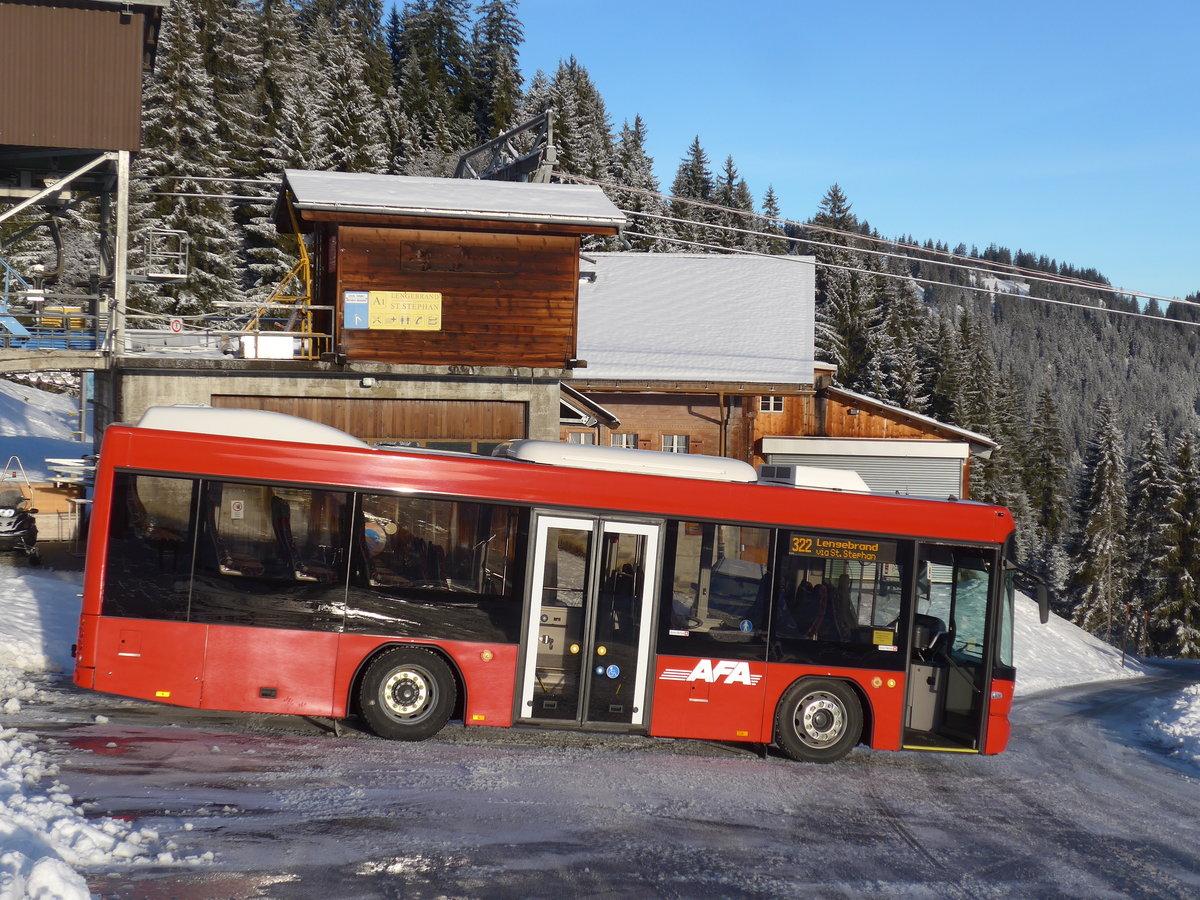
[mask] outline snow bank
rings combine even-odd
[[[1122,662],[1120,651],[1064,619],[1053,614],[1045,625],[1040,624],[1036,601],[1018,593],[1015,615],[1014,654],[1017,673],[1017,696],[1057,687],[1141,675],[1146,670],[1136,658],[1128,657]]]
[[[1181,761],[1200,767],[1200,684],[1193,684],[1176,697],[1162,700],[1149,717],[1143,732],[1155,743],[1167,749],[1171,756]]]

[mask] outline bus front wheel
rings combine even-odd
[[[775,723],[775,741],[786,755],[795,760],[825,763],[833,762],[845,756],[858,742],[862,732],[863,714],[860,702],[853,689],[843,682],[825,679],[808,679],[795,683],[785,692],[778,705]]]
[[[414,741],[423,740],[438,732],[448,720],[456,702],[456,683],[449,666],[438,656],[424,649],[412,647],[397,647],[382,654],[370,664],[362,680],[359,698],[362,713],[372,731],[383,738]]]

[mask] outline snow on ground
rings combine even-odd
[[[15,729],[0,729],[0,898],[86,898],[91,896],[83,877],[74,869],[84,866],[176,862],[171,845],[151,829],[140,829],[112,818],[87,818],[61,784],[53,780],[58,771],[33,738]],[[0,598],[5,614],[0,620],[0,705],[7,716],[17,715],[24,704],[36,704],[44,698],[29,676],[41,673],[70,672],[72,664],[70,652],[78,622],[80,573],[37,573],[16,567],[0,569]]]
[[[1193,684],[1176,697],[1161,701],[1143,726],[1143,731],[1151,740],[1167,749],[1174,758],[1200,768],[1200,684]]]

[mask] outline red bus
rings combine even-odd
[[[109,426],[99,456],[74,677],[80,687],[196,708],[340,718],[358,715],[381,737],[419,741],[437,733],[453,716],[468,725],[556,727],[775,745],[795,760],[833,761],[862,741],[872,747],[998,754],[1007,744],[1013,687],[1013,522],[1000,506],[768,484],[746,463],[718,458],[526,441],[504,444],[491,456],[373,448],[331,427],[259,411],[172,407],[151,409],[137,426]]]

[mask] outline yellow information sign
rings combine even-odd
[[[370,291],[368,298],[368,327],[372,330],[401,330],[440,331],[442,326],[442,294],[438,292]]]

